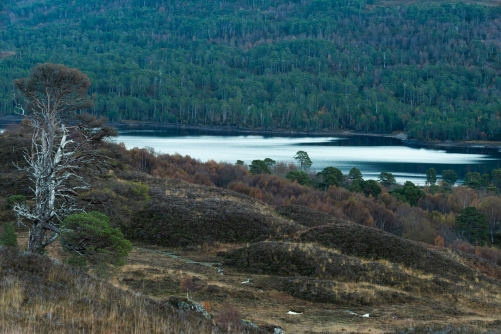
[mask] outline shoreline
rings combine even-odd
[[[179,130],[203,131],[210,132],[231,134],[275,136],[352,136],[381,137],[392,138],[401,140],[405,145],[412,146],[444,148],[465,147],[480,148],[501,149],[501,141],[481,141],[477,140],[473,141],[456,142],[452,141],[425,141],[413,139],[408,139],[408,135],[404,132],[392,133],[382,133],[360,132],[349,130],[337,130],[309,131],[278,129],[252,129],[229,126],[221,126],[181,125],[173,123],[159,123],[135,121],[124,121],[120,122],[108,122],[108,124],[115,127],[119,130],[129,129],[130,130],[136,129]],[[24,118],[14,115],[0,117],[0,126],[4,127],[10,124],[20,122]]]
[[[313,131],[290,130],[282,129],[251,129],[228,126],[211,126],[189,125],[182,125],[171,123],[163,123],[139,122],[131,121],[133,122],[110,122],[109,124],[115,126],[118,130],[129,129],[145,129],[170,130],[190,130],[232,134],[255,135],[296,136],[312,136],[316,137],[325,136],[355,136],[392,138],[401,140],[405,145],[412,146],[444,148],[467,147],[501,149],[501,141],[466,141],[462,142],[446,141],[425,141],[413,139],[408,139],[408,135],[404,132],[392,133],[381,133],[359,132],[351,130],[335,130]]]

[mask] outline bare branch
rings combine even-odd
[[[69,130],[62,122],[58,116],[64,113],[91,106],[91,101],[87,93],[90,83],[89,79],[81,71],[61,65],[47,64],[40,64],[35,67],[28,78],[19,79],[14,82],[16,90],[24,99],[24,104],[19,103],[19,99],[15,96],[16,107],[28,118],[34,130],[32,137],[31,150],[25,152],[24,158],[27,163],[26,167],[15,166],[27,172],[32,183],[31,189],[34,194],[34,205],[32,209],[25,205],[15,205],[14,210],[19,216],[32,221],[28,250],[38,252],[44,247],[55,241],[61,233],[59,226],[66,216],[74,212],[81,211],[74,202],[78,189],[86,189],[89,187],[76,172],[95,158],[95,154],[89,154],[87,145],[94,137],[84,136],[84,141],[78,142],[71,139]],[[76,180],[81,184],[72,187],[68,186],[70,180]],[[46,232],[52,236],[46,238]]]

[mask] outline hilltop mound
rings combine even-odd
[[[391,234],[377,229],[351,223],[340,223],[324,226],[316,227],[302,233],[299,238],[303,242],[315,243],[329,248],[338,250],[344,254],[374,260],[382,259],[394,263],[401,264],[409,268],[420,270],[424,272],[443,276],[449,279],[454,279],[460,276],[473,281],[477,275],[473,270],[435,251],[429,249],[417,243]]]
[[[339,219],[325,213],[317,211],[307,207],[298,205],[287,205],[283,206],[280,206],[275,209],[276,212],[285,217],[291,219],[296,222],[304,226],[308,227],[312,227],[321,226],[333,223],[340,222],[344,222],[344,220]]]
[[[150,187],[150,195],[152,199],[147,208],[136,215],[131,224],[124,227],[126,235],[132,239],[153,244],[172,247],[207,244],[215,242],[230,243],[253,242],[276,238],[287,238],[300,230],[304,230],[303,226],[289,221],[275,214],[272,208],[247,196],[228,190],[218,188],[193,185],[177,180],[167,180],[161,183],[152,183]]]
[[[259,242],[232,252],[228,254],[224,264],[233,266],[245,271],[258,274],[276,275],[290,278],[279,280],[278,288],[297,297],[311,301],[355,304],[360,303],[364,305],[401,302],[414,299],[410,293],[416,294],[425,292],[434,294],[452,293],[455,289],[450,282],[438,277],[432,279],[415,275],[398,266],[386,262],[366,261],[355,257],[347,256],[335,251],[308,244],[273,242]],[[374,293],[368,295],[360,294],[356,299],[351,293],[337,293],[333,287],[340,283],[371,284]]]
[[[456,261],[451,259],[440,253],[432,251],[411,243],[405,244],[401,243],[402,248],[401,253],[407,256],[413,255],[418,263],[421,260],[417,254],[424,251],[423,256],[430,261],[430,268],[418,269],[383,259],[377,260],[369,260],[365,257],[342,254],[339,249],[331,249],[308,243],[275,242],[261,242],[228,252],[224,264],[245,272],[256,275],[255,285],[268,290],[277,290],[300,299],[317,303],[327,303],[337,305],[364,306],[401,305],[428,305],[428,311],[458,317],[467,316],[471,307],[481,309],[500,309],[499,292],[501,288],[501,282],[487,277]],[[372,245],[392,240],[381,238]],[[341,229],[336,235],[340,238],[346,236]],[[397,244],[394,239],[393,245]]]

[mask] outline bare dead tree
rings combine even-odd
[[[28,118],[33,128],[31,150],[25,152],[26,167],[22,167],[28,174],[32,183],[35,204],[32,208],[25,204],[14,205],[14,210],[23,217],[31,221],[28,247],[28,251],[38,253],[44,248],[53,242],[61,235],[60,224],[66,216],[77,210],[74,199],[79,189],[89,187],[77,173],[84,164],[92,162],[97,157],[89,149],[89,145],[92,141],[104,138],[108,130],[96,130],[91,127],[79,126],[69,127],[62,122],[61,117],[72,113],[79,109],[90,107],[92,103],[90,98],[87,94],[90,82],[86,75],[76,69],[69,68],[63,65],[47,64],[40,64],[33,68],[29,77],[15,80],[15,87],[24,101],[18,105],[19,110]],[[70,139],[70,133],[71,129],[80,130],[81,137],[78,141]],[[65,245],[71,249],[71,245]]]

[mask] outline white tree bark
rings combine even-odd
[[[16,204],[13,209],[21,216],[31,221],[28,251],[38,253],[45,247],[55,241],[61,233],[59,226],[65,217],[78,209],[74,202],[78,189],[88,188],[83,179],[76,174],[77,170],[93,159],[93,155],[85,150],[85,146],[93,137],[84,135],[84,140],[77,142],[69,139],[69,130],[60,119],[60,115],[89,105],[89,98],[87,92],[90,82],[86,76],[78,70],[68,68],[62,65],[46,64],[40,64],[33,69],[30,78],[15,80],[15,85],[25,99],[25,106],[20,107],[22,114],[27,116],[30,121],[34,131],[30,150],[25,153],[26,167],[19,168],[27,172],[32,182],[32,190],[34,194],[34,207],[30,208],[27,204]],[[76,180],[79,186],[69,186],[70,180]]]
[[[77,153],[80,146],[68,138],[68,130],[63,124],[52,124],[47,132],[43,126],[35,128],[33,136],[31,152],[24,155],[28,166],[23,169],[28,173],[33,184],[32,190],[34,194],[35,204],[33,209],[24,204],[15,204],[14,209],[19,215],[32,221],[28,249],[32,252],[39,252],[44,247],[55,241],[60,233],[59,225],[65,217],[78,209],[74,203],[73,199],[78,189],[84,189],[88,187],[81,177],[76,174],[76,170],[80,168],[82,163],[91,161],[92,157]],[[79,186],[69,187],[67,182],[73,179],[79,180]]]

